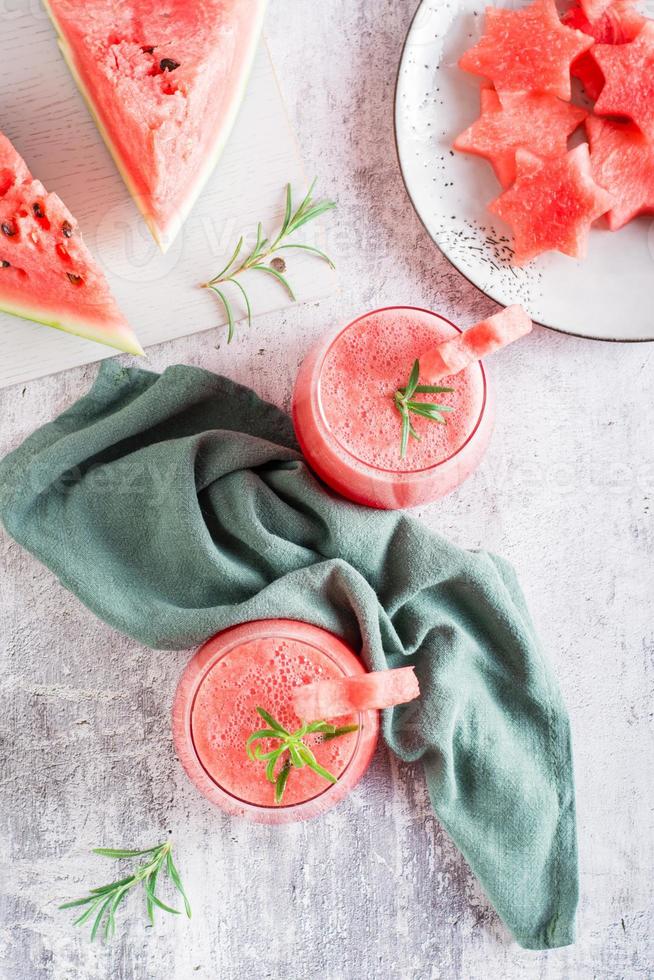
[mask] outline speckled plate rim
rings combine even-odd
[[[454,268],[472,285],[489,298],[503,306],[506,301],[491,288],[481,287],[453,257],[451,253],[431,231],[411,190],[411,182],[402,161],[402,152],[398,130],[398,118],[400,114],[399,93],[402,73],[413,30],[424,5],[431,0],[420,0],[411,19],[402,47],[395,80],[393,104],[393,127],[395,148],[400,172],[407,195],[416,214],[426,233]],[[534,323],[552,331],[579,339],[619,344],[654,343],[654,330],[651,336],[625,338],[593,335],[589,333],[581,333],[542,322],[534,318]]]

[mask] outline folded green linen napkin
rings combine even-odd
[[[186,648],[229,626],[256,619],[282,617],[309,622],[333,631],[359,650],[371,670],[414,664],[422,692],[420,701],[385,712],[383,730],[388,745],[404,761],[422,760],[434,809],[519,944],[531,949],[551,948],[572,943],[578,891],[573,775],[568,717],[555,682],[541,654],[525,602],[511,567],[497,556],[457,548],[405,513],[371,511],[333,496],[313,475],[298,452],[290,418],[246,388],[202,370],[178,365],[160,375],[106,361],[89,393],[0,462],[0,515],[9,533],[43,562],[99,617],[137,640],[156,648]]]

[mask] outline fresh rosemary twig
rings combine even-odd
[[[178,916],[179,911],[166,905],[156,896],[155,891],[158,876],[164,868],[182,898],[187,916],[191,918],[191,908],[183,887],[178,871],[173,861],[171,841],[148,849],[140,850],[132,850],[101,848],[94,849],[93,853],[110,858],[123,859],[148,856],[137,868],[133,874],[106,885],[91,889],[88,896],[60,905],[60,909],[87,906],[73,924],[82,924],[94,918],[90,940],[94,940],[102,926],[105,939],[111,938],[115,932],[115,914],[118,907],[132,888],[143,883],[145,891],[147,915],[153,925],[155,907]]]
[[[275,253],[292,249],[305,251],[316,255],[334,268],[334,263],[322,250],[310,245],[285,241],[286,238],[310,221],[335,208],[335,202],[330,201],[314,202],[312,196],[316,181],[314,180],[301,204],[294,211],[290,183],[286,187],[286,205],[283,223],[276,237],[269,239],[264,236],[262,223],[258,223],[256,243],[245,259],[240,258],[244,243],[244,236],[240,237],[226,266],[215,276],[202,285],[216,294],[224,307],[228,320],[228,342],[232,341],[235,330],[235,320],[234,311],[225,288],[230,283],[239,290],[246,308],[248,324],[251,325],[252,309],[249,297],[241,282],[236,277],[249,270],[256,270],[272,276],[284,287],[292,300],[296,299],[293,289],[285,276],[285,263],[281,257],[273,258]]]
[[[415,360],[414,364],[406,387],[397,390],[394,395],[395,406],[400,414],[402,422],[401,445],[400,454],[401,458],[405,459],[410,435],[420,441],[420,437],[411,423],[410,412],[442,424],[446,424],[447,420],[443,415],[454,410],[452,406],[412,400],[414,395],[420,393],[453,393],[453,388],[434,385],[418,385],[420,370],[419,360]]]
[[[322,733],[324,740],[329,740],[358,730],[358,725],[349,725],[337,727],[324,721],[316,721],[305,724],[293,733],[289,732],[266,711],[258,706],[257,711],[268,727],[256,731],[247,738],[246,747],[250,760],[266,763],[265,775],[268,781],[275,784],[275,803],[281,803],[289,776],[292,768],[301,768],[306,765],[329,782],[336,783],[337,778],[317,762],[314,754],[303,740],[308,734]],[[282,742],[278,748],[265,752],[261,746],[255,747],[254,743],[265,739],[274,739]],[[281,760],[281,765],[277,770],[277,765]]]

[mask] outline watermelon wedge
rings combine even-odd
[[[416,699],[420,693],[413,666],[327,680],[316,681],[298,688],[293,696],[294,708],[298,716],[305,721],[329,720],[358,711],[387,708]]]
[[[563,23],[570,27],[580,30],[592,37],[600,44],[622,44],[630,42],[638,35],[646,20],[634,7],[632,0],[614,0],[596,20],[591,21],[580,7],[572,7],[562,18]],[[573,62],[571,69],[572,75],[580,80],[590,98],[596,100],[599,96],[604,85],[604,76],[591,50],[583,54]]]
[[[593,181],[588,145],[583,143],[556,160],[544,160],[526,150],[518,150],[516,154],[517,177],[514,185],[489,205],[489,210],[512,227],[514,235],[514,265],[522,265],[546,251],[557,250],[573,257],[585,257],[591,224],[614,205],[614,197]]]
[[[650,141],[654,143],[654,21],[647,21],[635,39],[629,43],[617,45],[595,45],[593,54],[601,69],[606,81],[595,107],[597,115],[626,116],[636,123]]]
[[[507,92],[544,92],[568,101],[571,97],[570,64],[593,45],[593,40],[581,31],[572,29],[561,23],[554,0],[535,0],[529,6],[516,10],[488,7],[486,11],[485,32],[479,42],[461,57],[459,65],[462,69],[492,80],[501,100]]]
[[[40,181],[33,179],[25,163],[8,139],[0,132],[0,310],[135,354],[144,354],[140,344],[116,305],[105,279],[82,240],[77,221],[54,193],[48,193]]]
[[[654,148],[633,123],[589,117],[586,124],[590,142],[591,164],[594,179],[614,196],[614,204],[607,216],[608,225],[614,232],[638,215],[654,213]]]
[[[587,116],[583,109],[549,95],[539,93],[505,94],[502,103],[493,89],[481,89],[481,117],[454,141],[454,149],[483,157],[490,161],[502,186],[506,188],[512,184],[516,176],[515,157],[517,148],[526,148],[543,157],[554,157],[566,154],[568,137]]]
[[[473,363],[529,333],[533,326],[531,319],[520,305],[513,305],[476,324],[450,340],[444,342],[420,357],[420,379],[431,384],[445,377],[457,374]]]
[[[267,0],[203,0],[202,4],[185,0],[46,0],[46,5],[60,37],[61,50],[125,182],[162,251],[170,246],[215,166],[236,118],[259,41]]]

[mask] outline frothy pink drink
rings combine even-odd
[[[173,733],[177,753],[192,781],[207,798],[230,813],[266,823],[279,823],[310,818],[331,808],[353,788],[368,767],[377,742],[379,724],[377,711],[356,712],[336,719],[299,719],[293,708],[293,696],[297,688],[314,681],[366,674],[363,664],[344,643],[326,631],[294,621],[279,620],[254,622],[228,630],[208,641],[188,664],[178,687],[173,712]],[[274,802],[274,785],[265,778],[265,765],[250,758],[245,747],[250,734],[267,726],[255,710],[261,706],[289,731],[297,730],[304,721],[326,720],[339,726],[355,724],[358,730],[327,741],[319,735],[306,736],[306,742],[320,764],[338,779],[333,785],[307,766],[291,770],[281,805]],[[279,744],[267,739],[261,746],[267,751]]]
[[[393,400],[394,391],[406,385],[413,363],[434,350],[437,345],[462,333],[446,319],[428,311],[409,307],[392,307],[366,314],[320,344],[309,355],[301,367],[294,394],[293,413],[296,433],[305,457],[317,474],[331,487],[356,502],[379,508],[400,508],[429,502],[453,490],[475,469],[485,452],[492,428],[493,415],[487,377],[481,363],[476,361],[454,376],[439,378],[438,385],[455,389],[449,394],[416,394],[415,401],[434,402],[451,407],[444,425],[416,415],[410,420],[419,438],[410,438],[404,459],[401,455],[401,420]]]

